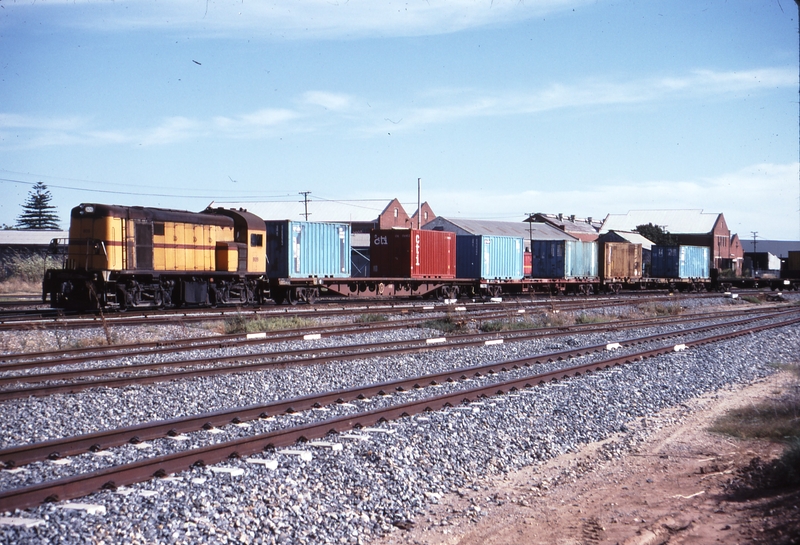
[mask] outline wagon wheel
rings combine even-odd
[[[319,293],[317,288],[310,288],[306,290],[305,301],[309,304],[314,304],[318,297]]]
[[[294,289],[292,288],[286,290],[285,297],[285,302],[290,305],[295,306],[297,303],[297,295]]]

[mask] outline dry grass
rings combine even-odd
[[[667,304],[657,303],[647,303],[638,305],[637,308],[640,314],[645,317],[672,316],[680,315],[683,311],[683,310],[679,303],[671,303]]]
[[[18,277],[10,277],[0,283],[0,294],[17,294],[26,295],[41,294],[42,288],[41,282],[36,283],[25,280]]]
[[[776,397],[748,407],[731,410],[717,420],[709,429],[714,432],[720,433],[743,439],[761,439],[786,443],[787,447],[775,467],[782,472],[781,477],[786,484],[800,483],[800,380],[796,380],[788,388],[775,392]],[[800,362],[780,367],[790,371],[800,379]]]
[[[716,421],[709,430],[744,439],[754,438],[781,441],[792,438],[800,438],[800,380],[793,382],[790,388],[775,391],[775,397],[760,403],[730,411]],[[781,366],[800,378],[800,362],[791,365]]]
[[[236,315],[225,319],[222,326],[222,332],[227,334],[251,333],[282,330],[288,330],[309,327],[315,325],[314,321],[306,318],[298,317],[258,318],[240,315]]]
[[[388,317],[383,314],[362,314],[354,319],[354,323],[361,324],[365,324],[388,321]]]

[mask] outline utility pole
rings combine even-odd
[[[309,212],[308,211],[308,195],[312,192],[308,191],[302,191],[298,193],[304,196],[304,201],[300,201],[304,203],[304,211],[305,221],[308,221]]]
[[[752,236],[753,234],[753,253],[756,253],[757,240],[757,236],[758,232],[752,231],[751,232]]]
[[[418,197],[417,220],[417,229],[421,229],[421,178],[418,178]],[[413,229],[413,224],[412,227]]]
[[[528,213],[528,217],[527,221],[529,224],[529,244],[530,248],[529,251],[532,251],[532,229],[533,217],[535,213]]]

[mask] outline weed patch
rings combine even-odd
[[[466,322],[460,319],[456,319],[451,316],[447,316],[439,319],[428,320],[422,323],[419,327],[438,330],[447,333],[462,333],[466,331]]]
[[[256,318],[242,315],[235,315],[225,319],[223,325],[223,330],[225,334],[231,334],[250,333],[283,330],[288,330],[313,326],[314,322],[308,319],[300,317]]]
[[[362,314],[354,319],[354,323],[367,324],[369,323],[384,322],[388,320],[388,316],[381,314]]]
[[[598,315],[591,315],[582,313],[575,317],[575,324],[583,324],[604,323],[609,321],[607,317],[602,316]]]

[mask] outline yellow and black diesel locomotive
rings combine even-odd
[[[109,307],[123,309],[136,306],[168,307],[189,304],[207,305],[262,302],[268,292],[266,279],[266,233],[264,221],[255,215],[242,210],[208,209],[200,213],[155,208],[89,204],[81,204],[71,210],[67,259],[64,268],[46,271],[43,287],[43,298],[56,308],[93,309]]]

